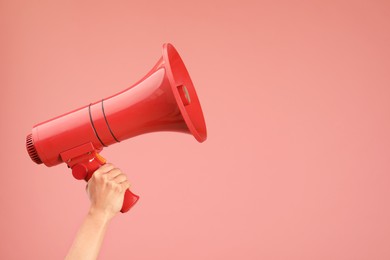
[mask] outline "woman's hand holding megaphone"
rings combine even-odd
[[[97,170],[94,173],[88,182],[87,189],[88,194],[91,202],[91,206],[90,211],[97,212],[105,216],[110,219],[116,215],[119,211],[126,212],[131,205],[125,204],[125,197],[126,192],[131,193],[129,190],[130,184],[128,180],[126,175],[118,168],[116,168],[113,164],[107,163],[102,166]]]
[[[118,193],[122,194],[123,199],[121,199],[122,205],[120,211],[123,213],[127,212],[138,200],[139,196],[132,193],[127,186],[128,183],[126,175],[122,171],[111,164],[107,164],[105,159],[97,152],[91,152],[85,156],[81,156],[72,167],[72,173],[75,178],[79,180],[83,180],[96,183],[97,189],[102,190],[98,194],[110,197]],[[94,200],[90,197],[92,204],[94,204]],[[104,200],[102,200],[104,205]]]

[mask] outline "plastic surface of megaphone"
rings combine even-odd
[[[145,77],[130,87],[116,94],[67,113],[36,125],[26,139],[26,148],[32,160],[38,164],[44,163],[48,167],[65,162],[72,170],[73,176],[77,179],[83,179],[87,181],[92,175],[106,161],[98,154],[103,148],[141,134],[160,131],[172,131],[192,134],[200,143],[207,139],[207,132],[203,113],[194,86],[186,68],[179,54],[171,44],[164,44],[162,57]],[[130,192],[126,192],[122,212],[128,211],[137,201],[138,197]]]

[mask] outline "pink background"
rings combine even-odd
[[[61,259],[65,255],[90,204],[84,191],[85,183],[74,180],[65,165],[49,168],[32,163],[25,150],[25,136],[35,124],[120,91],[140,79],[154,64],[160,56],[162,42],[172,42],[182,55],[195,84],[205,113],[210,138],[201,146],[189,135],[166,133],[144,135],[103,150],[102,155],[121,168],[130,176],[133,191],[141,196],[139,203],[129,214],[120,215],[112,222],[101,252],[101,259],[224,259],[390,259],[390,1],[153,1],[25,1],[0,0],[0,99],[1,122],[0,259]]]

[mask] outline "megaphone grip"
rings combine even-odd
[[[124,195],[124,199],[121,211],[123,213],[125,213],[138,201],[139,197],[139,196],[134,194],[128,189],[127,189]]]
[[[96,170],[106,163],[106,161],[101,155],[96,152],[88,153],[86,158],[83,158],[77,163],[72,166],[72,173],[75,178],[79,180],[83,179],[88,182]],[[121,210],[122,213],[126,213],[128,211],[135,205],[139,198],[139,196],[134,194],[128,189],[124,192],[124,198]]]
[[[124,195],[123,206],[122,204],[121,212],[124,213],[125,213],[130,210],[130,208],[134,205],[135,205],[139,198],[139,196],[134,194],[128,189],[127,189]],[[95,157],[102,165],[106,163],[106,161],[99,153],[95,153]]]

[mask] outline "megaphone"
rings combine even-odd
[[[99,154],[104,148],[141,134],[160,131],[172,131],[192,134],[198,142],[203,142],[208,137],[203,113],[192,81],[180,56],[171,43],[163,44],[163,51],[162,56],[148,74],[138,82],[126,89],[116,94],[36,125],[32,129],[31,133],[26,136],[26,147],[31,160],[38,164],[44,163],[48,167],[54,166],[64,162],[72,171],[73,176],[77,179],[88,181],[99,167],[105,163],[105,159]],[[125,195],[121,212],[126,212],[139,200],[138,196],[127,190]]]

